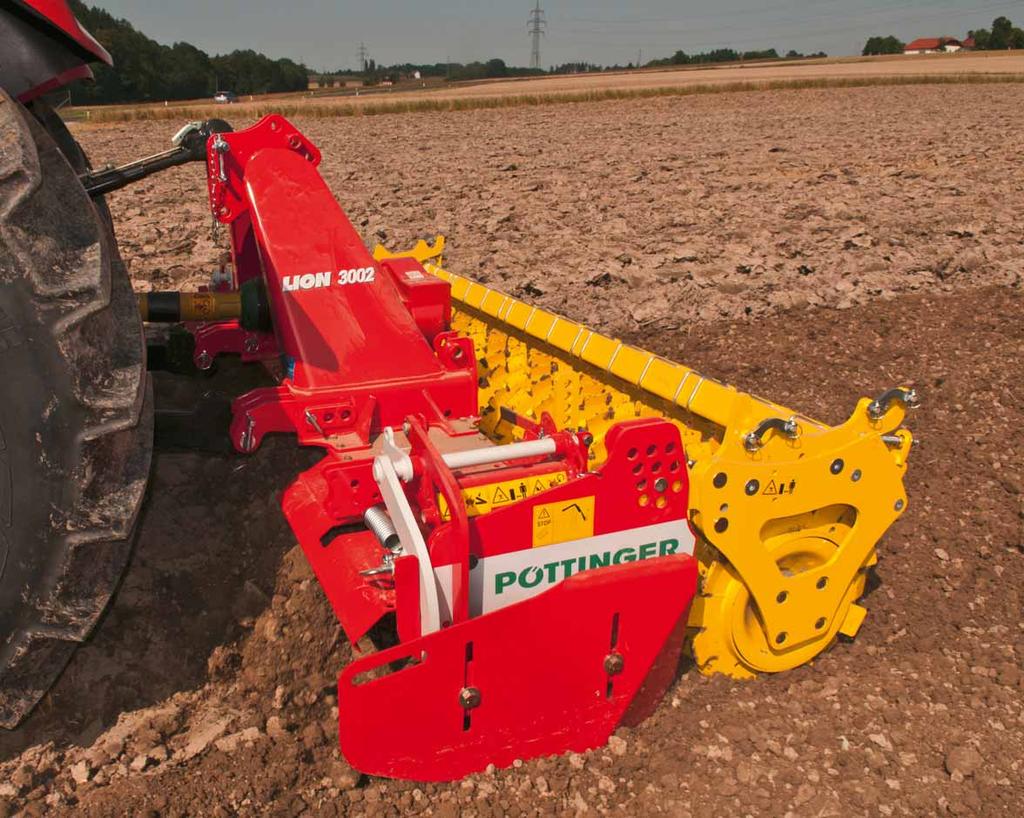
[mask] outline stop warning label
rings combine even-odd
[[[533,537],[532,546],[536,548],[594,536],[594,520],[595,496],[572,498],[558,502],[539,504],[533,508]]]

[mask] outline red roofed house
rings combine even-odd
[[[952,37],[940,37],[938,38],[921,38],[917,39],[905,46],[904,54],[923,54],[950,53],[960,51],[964,44]]]

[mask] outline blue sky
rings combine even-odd
[[[186,40],[214,54],[246,47],[303,61],[313,69],[356,68],[359,44],[363,41],[378,63],[468,61],[500,57],[510,64],[527,65],[531,54],[526,22],[533,0],[293,0],[283,3],[278,0],[188,0],[132,2],[128,0],[85,0],[131,22],[150,36],[164,43]],[[717,0],[713,3],[686,0],[649,0],[631,3],[606,0],[542,0],[549,28],[541,45],[544,66],[576,60],[608,64],[633,62],[642,48],[643,60],[666,56],[681,48],[690,53],[724,47],[746,50],[774,47],[783,53],[791,49],[806,52],[823,50],[833,55],[858,54],[868,36],[893,34],[907,41],[919,36],[963,36],[967,29],[989,27],[993,18],[1002,14],[1024,26],[1024,0]]]

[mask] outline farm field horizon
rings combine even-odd
[[[932,82],[1018,82],[1024,80],[1024,51],[871,57],[841,57],[746,64],[738,63],[504,79],[454,83],[407,91],[403,85],[393,89],[367,88],[358,94],[296,92],[243,98],[231,105],[221,105],[205,100],[81,106],[67,109],[70,118],[116,121],[140,118],[174,118],[184,116],[246,116],[278,109],[291,113],[312,105],[317,115],[400,112],[407,110],[514,105],[516,99],[552,102],[584,97],[666,95],[820,84],[870,84]]]

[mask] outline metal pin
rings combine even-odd
[[[252,450],[254,442],[254,435],[255,421],[251,414],[246,413],[247,425],[240,438],[240,447],[243,451],[248,452]]]
[[[325,436],[324,432],[311,410],[307,409],[305,412],[305,419],[321,436]]]

